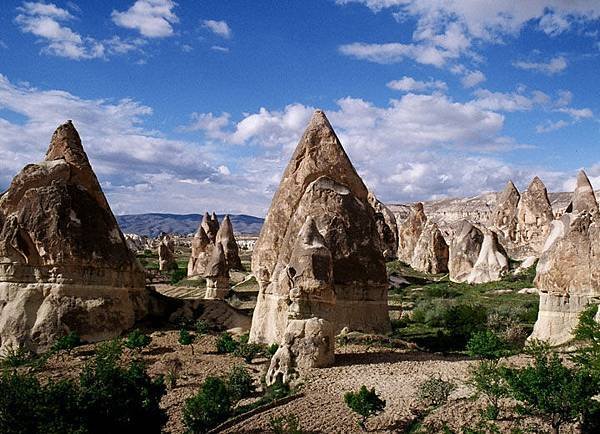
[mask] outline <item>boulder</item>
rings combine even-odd
[[[56,339],[71,331],[77,332],[84,341],[92,342],[117,336],[134,325],[135,321],[146,314],[149,295],[145,288],[145,272],[129,248],[103,193],[72,122],[68,121],[55,131],[44,161],[26,166],[13,180],[9,188],[0,199],[0,333],[0,345],[2,349],[15,345],[23,345],[36,352],[47,350]]]
[[[449,248],[437,224],[428,222],[425,226],[416,244],[410,264],[412,268],[421,272],[433,274],[448,273]]]
[[[424,212],[423,203],[417,203],[412,207],[408,216],[399,226],[399,238],[398,259],[406,264],[410,264],[413,256],[415,247],[423,230],[427,221],[427,218]]]
[[[390,261],[397,259],[398,243],[398,229],[395,215],[391,211],[390,209],[377,199],[375,195],[371,192],[369,192],[368,199],[370,204],[375,211],[375,218],[385,260]]]
[[[375,219],[375,212],[368,201],[368,191],[343,149],[329,122],[322,111],[316,111],[293,155],[275,195],[253,252],[252,270],[259,284],[259,295],[254,313],[250,337],[251,341],[265,343],[281,343],[287,326],[290,299],[289,267],[302,228],[311,216],[323,239],[323,244],[331,254],[332,282],[336,300],[329,314],[325,312],[321,318],[331,323],[335,332],[345,328],[368,332],[385,333],[390,330],[387,303],[387,275]]]
[[[225,299],[229,291],[229,269],[222,243],[217,243],[213,246],[210,259],[207,264],[204,276],[206,279],[206,290],[205,299]]]
[[[239,254],[239,249],[236,241],[232,224],[228,215],[226,215],[221,223],[215,238],[215,242],[222,245],[229,269],[234,270],[243,271],[244,269]]]
[[[482,231],[468,221],[464,220],[457,224],[454,232],[455,234],[451,241],[449,248],[449,259],[448,264],[450,280],[454,282],[465,282],[468,278],[473,268],[479,257],[484,238]]]
[[[509,262],[508,257],[503,247],[499,243],[497,233],[486,229],[479,253],[478,257],[471,271],[467,277],[466,281],[471,284],[478,283],[485,283],[499,280],[508,272],[509,266]]]

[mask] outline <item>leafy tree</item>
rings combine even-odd
[[[132,350],[136,350],[140,351],[144,348],[149,345],[152,339],[150,336],[143,333],[138,329],[135,329],[128,335],[123,344],[128,348]]]
[[[183,411],[184,424],[191,433],[205,433],[226,420],[231,415],[232,407],[232,400],[230,391],[227,385],[222,379],[215,377],[208,377],[202,384],[198,393],[194,396],[186,401]]]
[[[239,344],[238,342],[234,340],[231,334],[227,332],[223,332],[217,339],[216,344],[217,353],[222,354],[229,353],[233,353],[237,348]]]
[[[578,325],[574,331],[575,339],[581,344],[572,357],[573,360],[584,368],[590,370],[593,375],[600,376],[600,324],[595,321],[595,316],[598,310],[598,305],[593,305],[584,310],[580,315]]]
[[[359,422],[359,426],[364,430],[366,430],[366,421],[372,416],[380,413],[385,409],[386,401],[381,399],[377,394],[374,388],[369,391],[364,384],[357,392],[347,392],[344,396],[344,401],[349,408],[362,417]]]
[[[187,330],[185,329],[181,329],[179,333],[179,337],[178,342],[182,345],[186,346],[190,346],[192,354],[193,356],[194,352],[194,349],[193,344],[195,340],[196,336],[192,334]]]
[[[444,321],[446,328],[450,330],[452,338],[456,340],[458,344],[465,345],[475,332],[483,330],[487,321],[487,312],[484,306],[473,304],[457,304],[448,308],[445,314]]]
[[[467,352],[470,356],[490,360],[496,360],[506,355],[507,355],[507,347],[504,341],[493,332],[488,330],[474,332],[467,344]]]
[[[571,368],[564,365],[558,355],[550,350],[548,345],[540,342],[533,342],[527,350],[529,354],[533,356],[533,364],[522,368],[504,368],[504,376],[509,386],[511,396],[522,403],[523,410],[528,413],[546,418],[550,424],[554,433],[558,434],[563,423],[578,421],[591,408],[595,406],[593,397],[600,392],[600,384],[589,369],[578,367]]]

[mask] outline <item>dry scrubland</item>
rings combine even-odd
[[[518,353],[536,318],[537,295],[518,294],[518,290],[532,286],[533,270],[529,270],[517,277],[508,277],[492,284],[472,285],[450,283],[445,276],[421,274],[397,261],[388,263],[388,272],[394,285],[389,294],[393,328],[391,338],[356,334],[338,337],[335,365],[329,368],[304,371],[288,394],[293,396],[291,401],[259,412],[225,428],[223,432],[271,432],[271,422],[276,418],[293,415],[297,418],[302,432],[361,432],[357,416],[344,403],[344,393],[358,389],[363,385],[374,388],[387,404],[385,411],[369,420],[365,427],[371,432],[549,432],[547,420],[518,414],[515,401],[506,399],[501,401],[499,418],[493,422],[481,416],[488,403],[483,396],[478,396],[470,380],[472,370],[479,362],[468,356],[464,350],[468,335],[482,329],[492,330],[508,342],[512,353]],[[182,412],[186,400],[196,394],[203,381],[210,376],[225,376],[236,366],[243,366],[251,375],[257,388],[254,393],[237,404],[238,408],[264,404],[265,387],[260,382],[268,367],[269,358],[259,355],[250,361],[233,354],[218,354],[216,343],[221,332],[212,329],[198,336],[192,347],[179,343],[180,328],[169,327],[162,329],[141,329],[153,339],[142,351],[124,349],[121,363],[126,364],[133,359],[143,360],[150,377],[166,377],[167,390],[160,404],[169,416],[164,431],[174,433],[186,432]],[[51,356],[43,366],[15,368],[22,371],[33,370],[42,382],[52,379],[74,378],[94,356],[95,345],[82,345],[70,351]],[[184,279],[177,271],[156,277],[164,282],[161,291],[184,294],[188,297],[201,296],[204,286],[197,281]],[[420,397],[420,389],[425,380],[439,379],[452,383],[453,387],[446,401],[433,406]],[[507,365],[522,366],[531,361],[526,355],[513,355],[503,360]],[[146,252],[140,258],[150,270],[156,267],[156,255]],[[183,267],[188,251],[178,249],[178,261]],[[562,426],[561,432],[579,432],[573,424]],[[247,266],[249,254],[242,251],[242,258]],[[236,278],[243,281],[243,273]],[[233,292],[229,298],[237,299]]]

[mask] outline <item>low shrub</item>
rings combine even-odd
[[[237,347],[234,351],[234,355],[243,358],[246,363],[251,363],[253,359],[260,355],[264,353],[264,348],[262,345],[253,343],[246,343],[240,342]]]
[[[206,321],[202,320],[197,320],[195,323],[194,329],[197,334],[201,336],[206,334],[210,331],[210,327]]]
[[[507,355],[507,346],[505,342],[493,332],[488,330],[474,332],[466,345],[467,352],[470,356],[490,360],[495,360]]]
[[[270,357],[274,356],[278,349],[279,349],[279,345],[277,343],[273,343],[267,347],[266,352]]]
[[[451,382],[443,380],[438,377],[436,378],[432,378],[421,383],[418,389],[418,396],[421,401],[428,406],[435,407],[441,406],[447,402],[449,396],[456,386]]]
[[[234,366],[228,375],[226,379],[233,401],[237,401],[250,396],[254,393],[255,389],[254,380],[248,371],[243,366]]]
[[[140,351],[144,348],[149,345],[152,339],[150,336],[143,333],[137,328],[130,333],[124,341],[124,346],[132,350],[136,350]]]
[[[70,354],[71,351],[78,346],[81,345],[81,340],[79,336],[76,331],[72,331],[67,334],[57,339],[51,347],[51,352],[58,353],[64,351]]]
[[[234,340],[233,336],[229,332],[225,332],[218,336],[216,343],[216,347],[217,353],[221,354],[232,353],[236,350],[239,344],[238,342]]]
[[[208,377],[202,384],[197,394],[191,398],[186,400],[183,411],[183,419],[186,427],[190,433],[205,433],[226,420],[230,417],[233,403],[231,397],[230,391],[225,381],[217,377]]]
[[[359,426],[364,430],[366,427],[367,420],[372,416],[380,413],[385,409],[386,401],[381,399],[377,394],[374,388],[369,391],[364,384],[357,392],[347,392],[344,396],[344,401],[349,408],[360,416]]]
[[[508,387],[503,375],[502,367],[499,366],[496,360],[482,360],[471,372],[471,382],[479,394],[484,394],[488,403],[482,415],[487,419],[492,420],[497,420],[500,411],[499,402],[501,398],[508,396]]]
[[[187,277],[187,270],[182,268],[178,268],[178,269],[173,270],[170,275],[170,283],[174,285],[178,283]]]
[[[20,346],[7,346],[4,351],[4,352],[0,358],[0,367],[5,368],[17,368],[26,365],[30,363],[34,360],[34,354],[30,351],[24,347]]]
[[[288,415],[277,417],[271,417],[269,421],[269,426],[274,434],[302,434],[302,432],[299,421],[298,417],[294,414],[288,414]]]
[[[194,349],[193,344],[195,340],[196,336],[192,334],[186,329],[181,329],[179,333],[179,337],[178,342],[182,345],[186,346],[190,346],[192,354],[193,356],[194,352]]]

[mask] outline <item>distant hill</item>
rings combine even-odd
[[[130,233],[154,237],[158,235],[162,232],[169,233],[176,233],[184,235],[192,233],[196,231],[202,218],[201,214],[189,214],[185,215],[153,213],[147,214],[121,215],[116,217],[123,233]],[[252,216],[244,215],[229,215],[235,232],[250,235],[258,234],[262,226],[264,219]],[[220,222],[225,215],[217,215]]]

